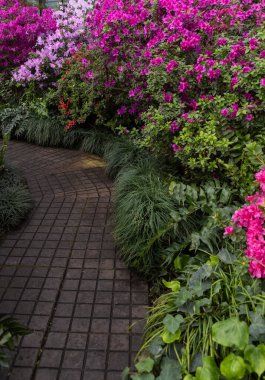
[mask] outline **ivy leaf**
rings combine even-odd
[[[243,320],[242,322],[236,317],[234,317],[229,319],[215,323],[212,327],[212,337],[215,342],[226,347],[230,347],[235,346],[241,350],[245,350],[244,349],[248,343],[249,339],[249,332],[248,325]]]
[[[249,328],[251,338],[255,341],[264,341],[265,333],[265,319],[258,313],[251,313],[251,322],[252,322]]]
[[[182,316],[180,315],[176,315],[175,317],[169,314],[164,318],[163,323],[164,325],[169,332],[173,334],[179,329],[180,325],[183,321],[184,320]]]
[[[153,374],[137,374],[132,376],[132,380],[155,380],[155,378]]]
[[[143,358],[145,359],[141,359],[135,366],[139,373],[147,373],[151,372],[154,366],[154,360],[151,358]]]
[[[244,378],[245,376],[246,369],[246,365],[242,357],[238,356],[233,353],[230,353],[221,363],[220,365],[221,373],[227,380],[240,380]]]
[[[235,255],[231,254],[228,250],[224,248],[225,249],[220,250],[217,256],[218,256],[219,260],[226,264],[230,264],[229,265],[233,264],[236,260],[237,259]]]
[[[191,373],[192,371],[192,373],[196,371],[197,367],[201,367],[203,364],[203,358],[202,353],[197,353],[194,358],[191,364],[190,371]]]
[[[188,301],[192,299],[192,293],[185,288],[181,288],[181,289],[178,294],[175,301],[175,306],[178,308],[182,306]]]
[[[127,367],[123,370],[121,380],[128,380],[128,377],[130,373],[130,369]]]
[[[219,258],[217,256],[213,255],[211,255],[210,258],[206,263],[208,265],[214,267],[219,264]]]
[[[195,313],[195,303],[191,301],[189,301],[184,304],[184,305],[179,307],[178,310],[180,312],[187,314],[194,315]]]
[[[179,330],[177,331],[173,334],[169,331],[167,329],[163,329],[165,330],[161,333],[161,337],[164,343],[169,344],[173,343],[174,342],[179,340],[181,335],[181,331]]]
[[[260,345],[256,347],[252,345],[247,346],[244,353],[245,360],[249,362],[252,370],[254,372],[260,377],[265,371],[265,346],[264,344],[260,344]]]
[[[195,313],[199,313],[200,312],[200,308],[204,306],[210,305],[211,303],[210,299],[206,298],[202,298],[204,299],[200,299],[196,301],[195,302],[195,307],[194,305],[195,311]]]
[[[210,266],[206,264],[204,264],[200,269],[193,273],[190,279],[189,284],[189,288],[191,288],[191,289],[201,284],[204,280],[209,278],[211,275],[213,271],[213,268]]]
[[[158,380],[180,380],[182,379],[181,368],[179,364],[176,360],[171,359],[167,357],[166,357],[162,359],[161,370],[160,375],[155,379]]]
[[[163,349],[162,344],[163,346],[163,342],[161,338],[162,337],[157,336],[155,339],[154,338],[148,348],[148,352],[154,356],[156,356],[160,355]]]
[[[162,281],[165,287],[167,287],[167,288],[172,290],[174,292],[178,292],[180,289],[180,282],[178,281],[173,281],[167,282],[167,281],[163,279]]]
[[[215,362],[214,358],[210,357],[204,357],[203,360],[203,367],[198,367],[196,371],[196,380],[219,380],[220,376],[218,368]]]
[[[177,257],[174,261],[174,268],[177,270],[183,270],[186,266],[188,263],[190,259],[190,256],[188,255],[181,255]]]

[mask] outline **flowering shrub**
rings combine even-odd
[[[246,254],[250,260],[249,269],[250,274],[254,277],[261,278],[265,278],[265,230],[264,226],[265,220],[265,169],[263,169],[255,175],[256,179],[259,183],[261,190],[254,195],[246,198],[248,202],[245,206],[235,212],[232,218],[235,225],[240,228],[244,228],[246,231]],[[225,230],[225,235],[230,235],[235,234],[235,230],[233,226],[228,226]]]
[[[251,184],[252,179],[249,173],[259,169],[259,164],[252,156],[262,155],[265,144],[264,138],[265,52],[265,34],[262,26],[265,15],[265,2],[231,0],[171,1],[159,0],[100,0],[88,17],[88,49],[83,49],[63,68],[60,96],[65,102],[70,100],[69,111],[76,115],[74,119],[85,119],[91,115],[112,125],[120,125],[128,128],[137,127],[140,144],[162,155],[174,156],[184,169],[197,176],[198,174],[226,178],[238,187],[244,181]]]
[[[21,82],[42,81],[49,78],[50,84],[59,78],[56,97],[58,105],[65,116],[67,129],[86,120],[123,128],[126,133],[134,127],[133,135],[140,145],[152,150],[155,154],[176,160],[179,168],[189,171],[191,177],[212,177],[227,180],[240,189],[243,180],[246,191],[251,191],[252,172],[260,169],[256,156],[262,157],[265,144],[264,116],[265,80],[265,34],[263,28],[265,13],[265,0],[212,0],[173,0],[169,2],[165,0],[99,0],[92,11],[88,12],[90,4],[72,0],[64,12],[60,11],[55,13],[58,29],[44,38],[39,37],[36,52],[14,75],[14,79]],[[61,101],[68,104],[67,115],[60,105]],[[86,25],[80,10],[88,16]]]
[[[35,47],[35,51],[27,61],[13,75],[14,80],[18,82],[42,81],[48,78],[52,79],[60,73],[65,59],[74,54],[81,47],[81,43],[88,37],[85,30],[86,16],[88,11],[92,6],[92,1],[76,0],[70,0],[67,6],[63,7],[54,13],[54,18],[56,22],[57,29],[45,36],[39,36]]]
[[[55,21],[53,19],[51,10],[44,10],[41,16],[37,7],[25,6],[18,0],[0,0],[0,74],[9,74],[13,68],[18,66],[26,60],[29,54],[33,49],[37,39],[41,35],[56,29]]]

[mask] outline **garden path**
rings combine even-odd
[[[109,221],[112,182],[105,176],[103,168],[104,162],[99,158],[76,151],[54,148],[45,148],[21,142],[12,141],[10,145],[8,160],[12,165],[21,169],[26,177],[34,202],[34,208],[30,216],[19,229],[8,234],[0,242],[0,309],[2,313],[11,313],[34,331],[21,340],[18,349],[14,354],[11,371],[0,371],[0,380],[119,380],[121,370],[126,366],[131,364],[132,356],[139,347],[144,315],[147,303],[147,286],[125,267],[116,254]],[[140,322],[135,325],[129,334],[129,326],[135,322]]]

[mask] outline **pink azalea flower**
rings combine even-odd
[[[245,120],[249,122],[252,121],[253,117],[253,115],[252,114],[248,114],[245,119],[247,119]]]
[[[225,117],[229,116],[228,115],[228,109],[227,108],[223,108],[221,111],[221,115]]]
[[[230,235],[234,233],[234,227],[230,226],[226,227],[225,226],[225,230],[224,235]]]
[[[176,61],[172,60],[167,64],[167,72],[170,73],[177,67],[178,67],[178,63]]]

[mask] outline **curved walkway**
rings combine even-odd
[[[32,334],[22,339],[14,356],[11,371],[0,371],[0,380],[119,380],[121,371],[125,366],[130,365],[133,354],[139,347],[144,315],[147,303],[147,286],[132,274],[117,257],[109,223],[111,185],[102,168],[104,164],[101,159],[76,151],[53,148],[45,148],[20,142],[11,142],[7,160],[13,165],[21,169],[26,177],[34,202],[34,209],[26,222],[16,231],[9,233],[0,243],[0,312],[12,314],[33,330]],[[134,324],[132,333],[128,327]]]

